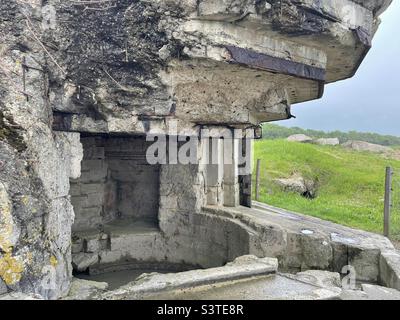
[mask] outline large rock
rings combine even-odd
[[[338,138],[321,138],[314,141],[312,141],[316,144],[321,145],[326,145],[335,146],[340,144],[340,142]]]
[[[314,139],[306,135],[302,134],[294,134],[296,135],[292,135],[287,138],[287,141],[294,142],[299,142],[306,143],[314,141],[312,140]]]
[[[289,178],[285,179],[281,178],[282,179],[275,179],[274,182],[278,185],[282,187],[285,191],[290,192],[294,192],[308,198],[314,198],[316,194],[316,185],[314,181],[307,179],[303,178],[300,174],[295,174]]]
[[[375,153],[389,153],[393,151],[393,149],[389,147],[384,146],[370,143],[363,141],[350,140],[342,144],[343,147],[358,151],[365,151]]]

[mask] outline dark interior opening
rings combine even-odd
[[[75,222],[72,231],[79,231],[105,228],[109,226],[116,228],[126,228],[130,226],[138,228],[151,228],[158,227],[159,183],[160,165],[149,165],[146,160],[146,150],[150,143],[141,136],[127,137],[119,136],[89,135],[81,137],[84,153],[81,169],[81,178],[71,181],[71,199],[75,213]]]

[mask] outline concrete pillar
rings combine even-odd
[[[238,165],[239,155],[239,139],[224,139],[224,163],[223,186],[223,193],[224,197],[223,202],[224,206],[231,207],[235,207],[239,205],[239,186],[238,179],[239,169]]]
[[[254,145],[254,140],[250,137],[246,137],[242,139],[240,148],[239,153],[239,181],[240,205],[248,207],[251,207],[252,189],[252,173],[254,157],[253,149]]]
[[[223,140],[219,138],[212,138],[208,140],[209,147],[205,149],[209,151],[207,156],[208,162],[206,167],[207,205],[223,205],[222,181],[223,183],[223,172],[224,168],[223,163]]]

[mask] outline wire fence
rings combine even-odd
[[[389,231],[390,231],[389,235],[393,240],[400,241],[400,171],[394,169],[392,179],[392,185],[391,189],[392,189],[390,217],[390,227]]]

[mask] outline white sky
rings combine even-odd
[[[382,23],[374,39],[372,48],[355,76],[351,79],[325,86],[325,93],[322,99],[306,103],[294,105],[291,112],[298,118],[295,119],[277,122],[277,124],[288,126],[297,126],[305,128],[329,131],[337,130],[346,131],[354,130],[396,135],[400,136],[400,0],[394,0],[391,6],[381,17]]]

